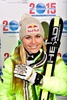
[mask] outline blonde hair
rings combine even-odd
[[[21,63],[26,64],[26,53],[24,49],[23,45],[19,45],[21,46],[17,48],[15,52],[15,55],[19,53],[20,58],[19,62],[18,60],[16,61],[15,59],[14,64],[14,65],[13,72],[16,64],[21,64],[19,63],[23,64]],[[24,94],[24,88],[23,90],[24,83],[25,82],[21,79],[14,77],[14,74],[13,76],[13,80],[15,91],[20,88],[22,94]]]
[[[20,55],[20,60],[22,60],[17,63],[21,63],[26,64],[26,52],[23,46],[23,45],[24,44],[20,45],[19,52],[17,51]],[[22,79],[16,78],[14,76],[14,83],[15,89],[20,88],[22,92],[23,95],[24,92],[23,88],[24,84],[24,81]],[[43,40],[43,50],[46,51],[46,46]],[[19,84],[17,86],[16,84],[19,82]]]
[[[26,52],[22,44],[20,47],[20,53],[21,63],[26,64]],[[46,51],[46,46],[43,40],[43,49],[46,53],[47,49]]]

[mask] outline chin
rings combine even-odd
[[[40,50],[34,50],[32,51],[30,52],[32,53],[36,53]]]

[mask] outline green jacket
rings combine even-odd
[[[37,95],[37,100],[38,100],[40,93],[40,89],[43,89],[43,92],[50,91],[51,95],[50,93],[50,100],[56,100],[56,98],[55,94],[64,95],[62,96],[67,96],[67,67],[63,61],[60,57],[57,57],[56,63],[55,65],[54,76],[50,77],[46,76],[43,76],[43,85],[41,86],[39,85],[35,86],[36,96],[35,95],[34,88],[31,83],[29,83],[29,87],[28,87],[30,91],[29,90],[30,94],[30,100],[36,100],[35,96],[36,97]],[[18,59],[18,56],[16,55],[14,56],[12,56],[5,60],[4,65],[2,70],[2,74],[3,73],[1,77],[3,79],[3,83],[1,80],[0,83],[0,100],[24,100],[24,97],[22,93],[22,89],[24,88],[20,87],[22,88],[17,87],[15,90],[15,86],[13,84],[13,71],[14,65],[13,60]],[[38,70],[42,70],[42,66],[41,68]],[[20,81],[16,84],[18,85],[20,82]],[[50,66],[51,65],[48,65],[48,69]]]

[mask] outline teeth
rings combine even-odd
[[[38,47],[36,46],[31,47],[29,48],[33,48],[33,49]]]
[[[30,47],[33,48],[37,48],[35,47]]]

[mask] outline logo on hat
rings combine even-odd
[[[39,26],[35,24],[31,24],[27,26],[26,29],[27,33],[39,33],[40,31]]]

